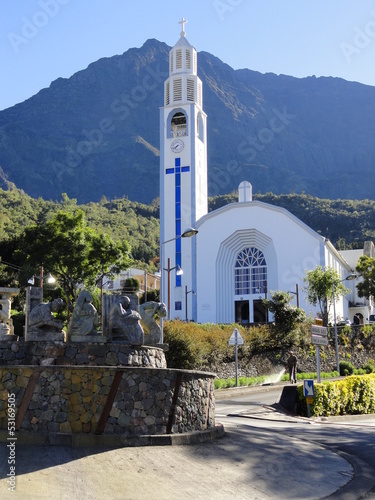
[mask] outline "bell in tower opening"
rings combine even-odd
[[[171,133],[173,138],[178,137],[186,136],[187,134],[186,121],[186,117],[184,113],[180,112],[179,112],[175,114],[174,114],[172,119],[171,126]]]

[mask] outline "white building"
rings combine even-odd
[[[120,271],[120,273],[112,278],[105,277],[103,281],[103,290],[121,293],[120,292],[124,291],[125,283],[127,279],[132,278],[137,279],[139,283],[139,291],[142,293],[148,292],[154,290],[159,290],[160,286],[160,277],[143,270],[135,268],[129,268],[129,269]],[[100,288],[100,281],[98,285]]]
[[[204,323],[259,323],[267,320],[262,301],[271,291],[289,291],[298,295],[299,305],[308,315],[315,316],[319,310],[307,302],[303,280],[307,271],[315,269],[317,265],[334,268],[343,279],[354,271],[356,255],[340,254],[329,241],[314,231],[285,209],[252,200],[252,188],[249,182],[243,182],[239,187],[239,201],[208,213],[207,202],[207,118],[203,110],[203,85],[197,74],[197,52],[186,39],[184,25],[186,21],[182,20],[182,31],[179,40],[169,53],[169,75],[164,88],[164,104],[160,112],[160,217],[161,265],[163,269],[162,300],[169,305],[170,318],[185,318],[185,309],[189,319]],[[336,303],[336,318],[353,318],[356,301],[354,282],[348,283],[353,292]],[[185,230],[191,227],[198,229],[197,235],[191,238],[182,237]],[[181,276],[176,273],[180,266],[184,272]]]

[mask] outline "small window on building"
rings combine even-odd
[[[175,304],[175,310],[177,311],[181,311],[182,309],[182,302],[180,301],[176,301]]]
[[[173,71],[173,52],[171,52],[170,57],[170,73],[174,72]]]

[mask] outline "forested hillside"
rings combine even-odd
[[[41,198],[33,199],[20,190],[14,188],[7,190],[0,190],[0,244],[10,240],[21,233],[28,226],[46,221],[59,210],[74,212],[79,207],[85,212],[88,225],[100,233],[106,233],[116,241],[125,240],[130,244],[132,257],[136,263],[143,263],[155,270],[158,264],[159,248],[159,208],[157,200],[151,205],[132,202],[125,198],[110,200],[103,197],[99,203],[78,204],[76,200],[70,199],[65,195],[58,201],[46,201]],[[255,195],[254,199],[279,206],[288,210],[316,231],[328,239],[340,249],[361,247],[366,240],[375,240],[375,202],[371,200],[335,200],[321,199],[304,194],[277,195],[269,193]],[[209,199],[209,211],[214,210],[226,204],[237,202],[237,193],[227,195],[217,196]],[[0,253],[2,260],[12,259],[9,254],[5,256]]]
[[[36,200],[28,196],[21,190],[14,189],[6,191],[0,189],[0,242],[7,240],[22,233],[26,226],[38,223],[43,223],[59,210],[74,212],[78,207],[84,211],[89,226],[93,228],[99,233],[108,233],[115,241],[126,240],[130,244],[133,259],[147,264],[159,254],[158,242],[159,236],[159,207],[132,202],[125,198],[109,201],[103,197],[99,203],[89,203],[85,205],[78,205],[76,200],[69,199],[65,194],[61,201],[46,201],[41,198]]]

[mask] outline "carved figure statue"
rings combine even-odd
[[[161,331],[160,327],[153,317],[162,318],[166,317],[167,313],[167,309],[165,304],[152,301],[140,305],[140,313],[142,321],[143,326],[145,331],[145,336],[144,341],[145,345],[150,345],[159,344],[161,341]]]
[[[113,304],[109,313],[109,333],[113,340],[122,340],[132,345],[143,345],[144,336],[144,332],[140,322],[141,317],[137,312],[130,309],[130,299],[126,296]]]
[[[30,333],[38,333],[57,332],[62,333],[63,323],[60,321],[55,319],[53,313],[62,310],[64,306],[64,301],[60,298],[58,298],[48,303],[43,303],[39,304],[32,309],[30,313],[29,320],[29,329]]]
[[[69,338],[76,336],[80,337],[90,335],[97,335],[97,328],[99,325],[99,321],[97,311],[92,303],[93,299],[89,291],[83,289],[79,295],[74,308],[71,321],[69,326],[68,335]]]
[[[14,339],[18,338],[14,334],[13,322],[11,318],[11,306],[12,298],[19,294],[19,289],[17,288],[0,287],[0,340],[4,340],[14,338]]]

